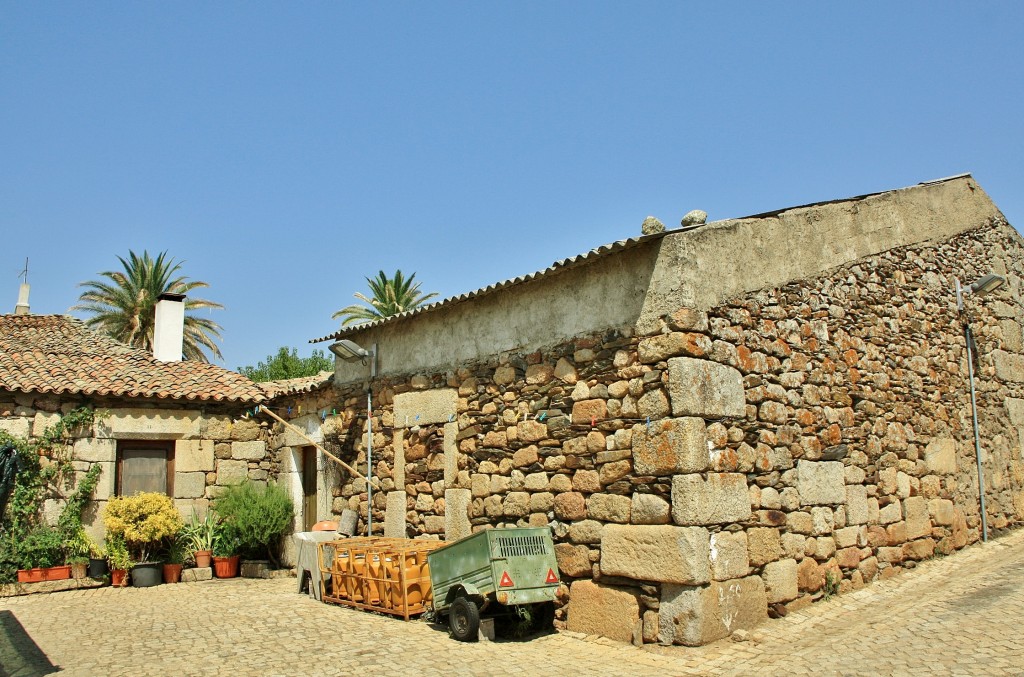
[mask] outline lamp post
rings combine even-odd
[[[372,536],[372,396],[372,380],[377,376],[377,362],[378,348],[376,343],[368,350],[349,340],[342,339],[329,346],[329,350],[345,362],[359,361],[364,365],[369,361],[371,371],[370,376],[371,380],[367,382],[366,394],[367,398],[367,492],[368,496],[367,517],[367,536]]]
[[[963,327],[966,346],[970,388],[971,405],[978,481],[979,485],[979,500],[981,517],[983,541],[987,542],[988,537],[984,482],[981,454],[974,376],[972,347],[974,343],[969,318],[964,314],[963,290],[960,281],[957,277],[955,283],[956,297],[958,314]],[[981,296],[996,290],[1006,282],[1004,277],[993,274],[987,274],[967,287],[967,291],[974,295]]]

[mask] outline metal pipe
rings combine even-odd
[[[372,536],[372,433],[372,385],[368,383],[367,392],[367,483],[368,503],[367,526],[367,536]],[[374,349],[374,360],[376,351]]]
[[[971,346],[973,341],[969,323],[964,322],[964,331],[967,349],[967,358],[969,375],[972,415],[978,480],[979,484],[979,494],[983,542],[987,542],[988,536],[984,481],[981,453],[979,428],[976,401],[976,394],[974,380],[973,359]]]

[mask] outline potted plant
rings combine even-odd
[[[228,522],[222,521],[217,524],[215,531],[213,547],[213,563],[214,573],[217,578],[232,578],[238,576],[240,561],[240,556],[238,552],[239,542],[234,525]]]
[[[87,569],[89,562],[89,552],[92,544],[91,539],[80,525],[72,534],[64,544],[65,559],[65,563],[71,566],[71,578],[78,579],[85,578],[87,573]]]
[[[163,579],[165,583],[179,583],[183,566],[186,556],[186,546],[180,533],[179,535],[171,539],[164,554],[163,575]]]
[[[238,553],[248,560],[260,560],[265,568],[267,559],[277,567],[278,563],[277,551],[281,535],[291,528],[294,516],[294,505],[283,488],[274,483],[263,485],[246,481],[240,484],[228,487],[225,493],[217,500],[215,510],[222,523],[230,524],[237,541]]]
[[[111,585],[115,587],[126,587],[128,580],[128,573],[133,567],[133,562],[123,539],[119,536],[108,534],[106,551],[111,575]]]
[[[47,580],[58,580],[70,578],[70,566],[58,566],[63,559],[63,546],[59,532],[46,524],[40,524],[31,530],[18,545],[19,562],[20,568],[17,573],[18,582],[39,582]]]
[[[106,548],[94,541],[90,540],[88,574],[89,578],[101,579],[109,573],[109,567],[107,561],[107,553]]]
[[[183,524],[180,514],[168,496],[153,492],[142,492],[131,497],[115,496],[109,500],[104,510],[104,524],[108,534],[122,539],[135,563],[132,569],[132,582],[135,587],[147,587],[160,584],[162,580],[162,565],[154,556],[166,542],[181,531]]]
[[[206,568],[210,567],[216,524],[215,518],[211,510],[207,510],[204,520],[200,519],[194,508],[189,522],[184,528],[180,536],[197,568]]]

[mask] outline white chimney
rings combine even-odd
[[[184,302],[185,294],[164,293],[159,296],[155,309],[155,319],[153,348],[154,358],[159,361],[168,362],[182,361],[183,348]]]
[[[19,291],[18,300],[15,309],[15,315],[26,315],[30,314],[29,297],[30,287],[28,283],[21,283]]]

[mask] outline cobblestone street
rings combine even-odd
[[[462,644],[448,638],[446,630],[421,621],[408,622],[319,603],[296,593],[294,579],[217,581],[139,589],[108,588],[0,599],[0,675],[40,675],[59,670],[65,675],[341,675],[389,672],[422,675],[570,675],[802,674],[829,675],[1024,675],[1024,529],[982,545],[921,564],[916,570],[770,622],[750,633],[747,641],[725,640],[703,648],[632,646],[569,634],[550,634],[526,640]]]

